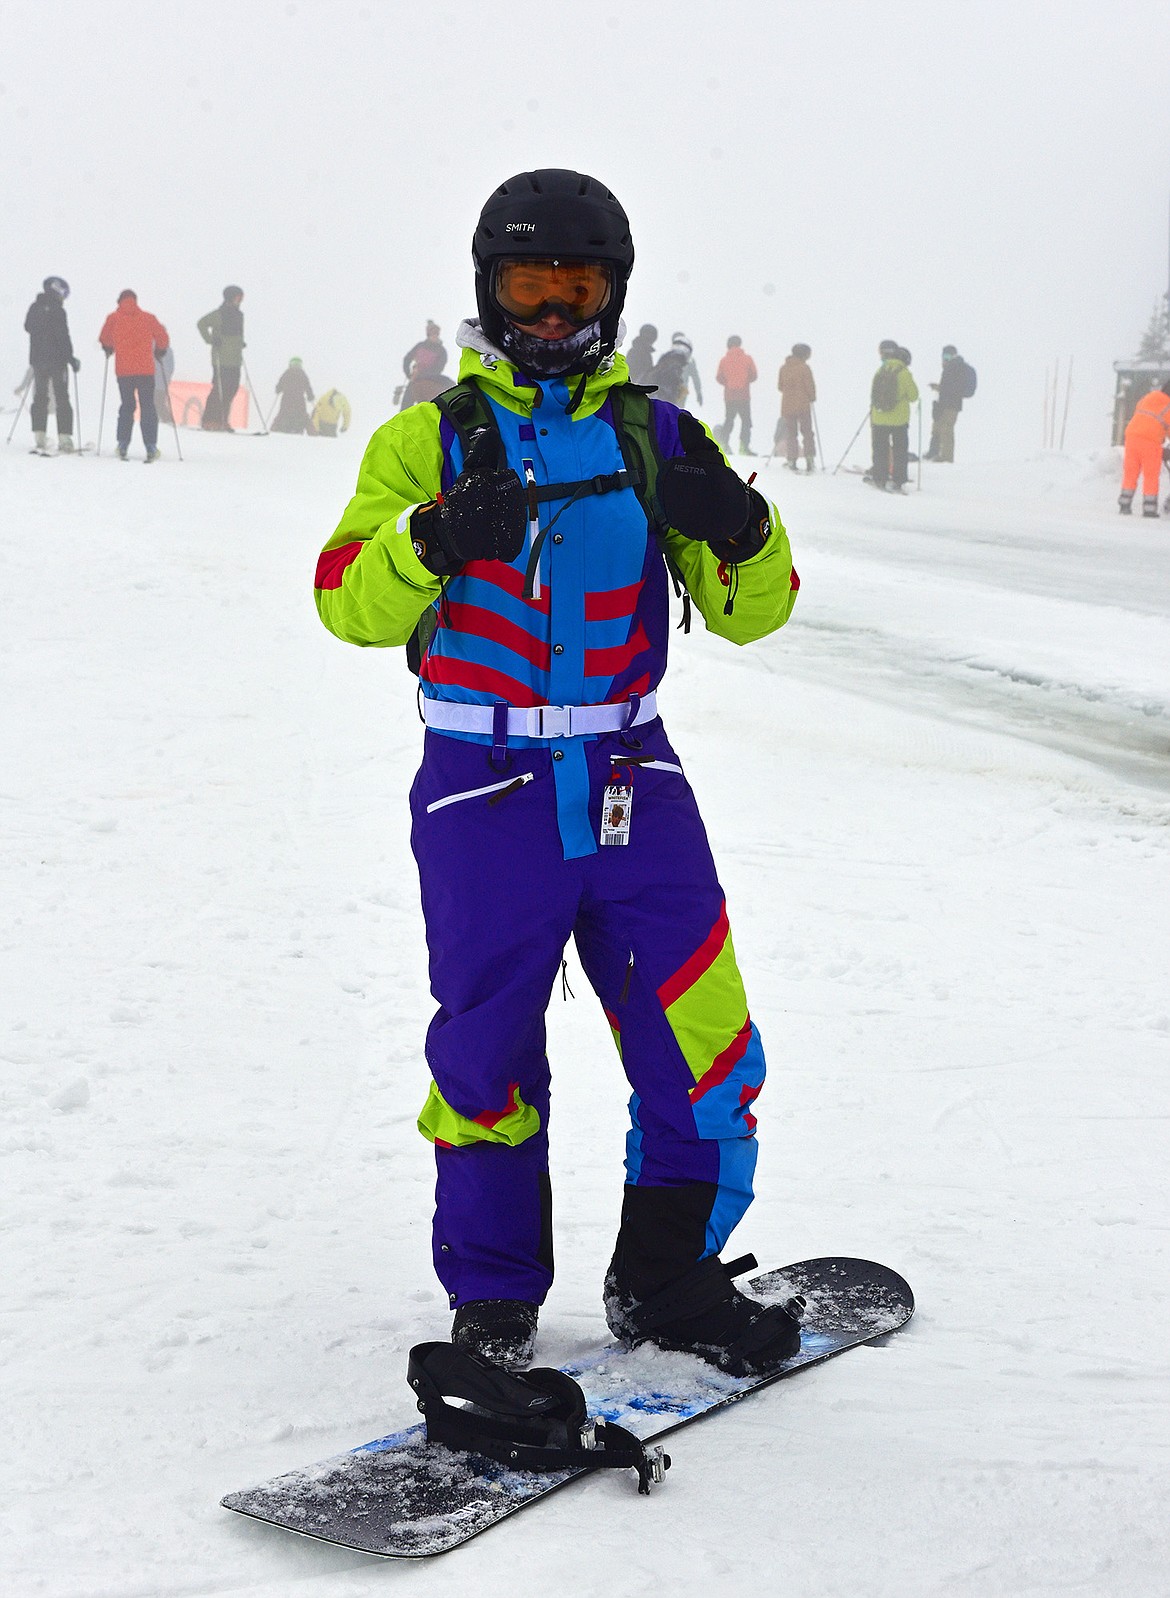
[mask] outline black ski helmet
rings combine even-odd
[[[545,169],[518,174],[499,186],[484,205],[472,239],[477,301],[481,326],[488,339],[499,347],[506,319],[492,296],[494,266],[500,259],[534,257],[603,261],[614,267],[612,296],[600,314],[601,339],[596,355],[587,363],[590,370],[616,348],[618,327],[634,256],[628,218],[617,198],[597,179],[568,169]]]
[[[223,292],[223,301],[227,303],[235,299],[243,297],[244,293],[243,289],[234,284],[229,284],[224,287]]]
[[[58,276],[49,276],[43,282],[43,291],[55,293],[62,299],[66,298],[70,292],[69,282]]]

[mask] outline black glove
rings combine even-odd
[[[684,536],[708,544],[718,559],[732,565],[759,553],[770,531],[769,508],[762,495],[747,486],[726,461],[715,443],[695,419],[684,411],[679,416],[679,437],[687,454],[667,461],[657,475],[657,493],[668,524]]]
[[[476,437],[466,455],[463,471],[442,499],[417,510],[411,520],[411,536],[416,554],[425,566],[436,575],[450,575],[470,560],[515,560],[523,547],[526,522],[525,493],[519,477],[511,468],[498,469],[491,465],[495,446],[493,436],[485,430]]]
[[[79,372],[81,363],[79,359],[75,356],[70,358],[69,363],[75,374]]]
[[[114,353],[114,350],[112,346],[107,346],[103,344],[101,347],[107,359],[111,357]]]

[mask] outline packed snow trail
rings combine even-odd
[[[754,650],[678,633],[661,706],[709,825],[772,1075],[761,1099],[760,1197],[733,1241],[767,1262],[833,1251],[886,1259],[913,1283],[920,1311],[908,1331],[680,1438],[669,1481],[651,1501],[596,1480],[456,1555],[480,1592],[743,1591],[774,1567],[811,1598],[1070,1592],[1161,1595],[1167,1478],[1165,1261],[1170,833],[1165,781],[1167,523],[1122,523],[1113,479],[1094,462],[928,473],[921,497],[885,500],[847,476],[799,481],[769,467],[805,584],[792,625]],[[448,1326],[429,1260],[430,1152],[415,1131],[430,1003],[405,800],[422,737],[401,652],[345,649],[319,627],[309,594],[315,556],[350,493],[362,441],[191,436],[147,474],[106,458],[45,463],[13,448],[0,456],[4,772],[0,780],[0,892],[10,910],[0,963],[2,1340],[6,1401],[0,1578],[16,1598],[383,1593],[385,1568],[235,1521],[216,1506],[225,1489],[352,1445],[412,1419],[404,1351]],[[558,1279],[542,1320],[541,1359],[570,1360],[600,1334],[600,1283],[619,1212],[626,1090],[604,1020],[571,957],[575,1001],[551,1005]],[[1150,745],[1085,734],[1086,760],[1059,747],[1081,699]],[[447,1590],[451,1563],[411,1571],[412,1592]]]

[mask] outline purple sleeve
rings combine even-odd
[[[658,446],[661,457],[665,460],[679,457],[685,453],[679,438],[679,408],[665,401],[651,399],[651,404]]]

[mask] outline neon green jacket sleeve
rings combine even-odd
[[[423,611],[439,596],[441,583],[415,556],[409,530],[409,514],[415,506],[432,501],[439,492],[442,468],[438,412],[432,405],[418,405],[396,415],[373,435],[362,461],[356,491],[318,561],[315,597],[321,620],[339,638],[358,645],[380,647],[402,646],[410,638]]]
[[[789,620],[800,582],[793,568],[789,539],[775,507],[769,503],[771,532],[761,552],[733,568],[723,566],[707,544],[687,538],[672,530],[665,536],[668,550],[708,630],[741,646],[769,635]],[[732,613],[724,614],[731,595]]]

